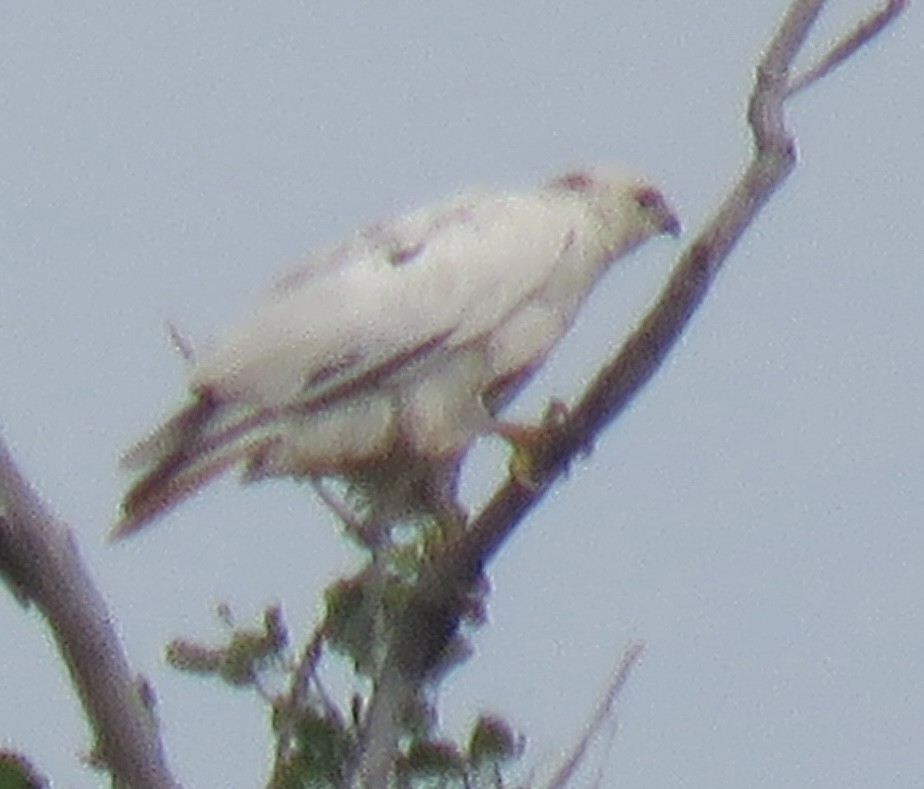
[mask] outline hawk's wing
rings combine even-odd
[[[390,374],[416,359],[420,353],[472,343],[498,328],[545,282],[565,248],[578,216],[575,211],[564,211],[541,193],[521,196],[488,195],[456,201],[437,211],[422,211],[372,229],[322,260],[321,266],[296,271],[279,285],[248,322],[230,332],[197,365],[193,373],[193,388],[209,390],[219,401],[245,402],[260,407],[278,407],[327,399],[334,393],[378,378],[384,370]]]

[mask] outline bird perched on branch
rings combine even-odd
[[[362,230],[351,239],[283,276],[247,321],[229,331],[192,363],[189,403],[126,454],[122,465],[138,475],[123,500],[116,536],[133,532],[228,468],[241,465],[248,480],[270,477],[316,478],[331,475],[349,481],[368,481],[401,491],[400,480],[412,478],[436,485],[427,469],[454,468],[478,435],[507,432],[495,415],[519,391],[567,331],[595,283],[615,261],[658,233],[679,234],[679,222],[659,191],[643,179],[603,168],[568,172],[529,193],[484,192],[462,196]]]

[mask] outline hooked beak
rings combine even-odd
[[[661,227],[662,232],[677,238],[681,233],[682,228],[679,220],[675,214],[668,209],[665,213]]]

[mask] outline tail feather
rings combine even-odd
[[[204,391],[197,395],[194,401],[125,452],[120,460],[120,466],[126,471],[142,471],[163,461],[164,458],[174,455],[193,438],[200,435],[205,425],[213,416],[218,406],[214,398]]]
[[[122,503],[122,516],[111,532],[110,539],[120,539],[139,530],[161,514],[174,506],[246,456],[248,449],[241,447],[238,452],[212,458],[211,462],[186,464],[177,463],[175,468],[159,469],[144,477],[129,490]]]
[[[139,476],[124,497],[121,507],[121,516],[110,535],[112,539],[122,538],[138,530],[232,466],[245,459],[262,446],[262,441],[243,441],[256,420],[229,413],[226,405],[218,402],[207,392],[200,392],[193,402],[128,451],[122,459],[123,468],[138,472]]]

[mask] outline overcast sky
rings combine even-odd
[[[177,635],[218,638],[214,605],[225,600],[245,623],[278,600],[299,634],[315,623],[320,590],[358,562],[308,492],[289,482],[242,488],[228,480],[184,506],[142,537],[114,547],[104,543],[122,487],[117,455],[183,398],[184,368],[164,336],[168,320],[200,344],[240,317],[276,273],[366,223],[474,185],[529,187],[573,164],[623,161],[664,187],[692,238],[748,158],[743,112],[756,59],[787,3],[662,0],[658,2],[262,2],[55,3],[33,0],[0,10],[0,371],[0,426],[25,471],[60,516],[72,524],[136,667],[155,684],[172,764],[186,787],[257,787],[269,767],[265,708],[251,696],[169,671],[159,662],[163,643]],[[444,692],[445,728],[457,734],[483,709],[506,715],[530,740],[527,763],[547,775],[588,718],[627,642],[644,639],[648,648],[621,700],[619,732],[606,762],[605,787],[920,787],[924,768],[924,529],[924,353],[924,196],[923,12],[916,4],[898,25],[832,77],[794,101],[789,118],[799,142],[801,165],[742,241],[683,342],[635,404],[522,527],[490,572],[495,592],[474,660],[453,675]],[[102,783],[77,762],[89,742],[83,719],[41,621],[0,598],[0,746],[23,750],[62,787],[82,789]],[[572,397],[655,296],[682,245],[660,238],[610,274],[565,345],[514,412],[534,419],[550,396]],[[833,1],[808,50],[817,52],[868,5]],[[488,443],[469,471],[472,492],[503,471],[504,452]]]

